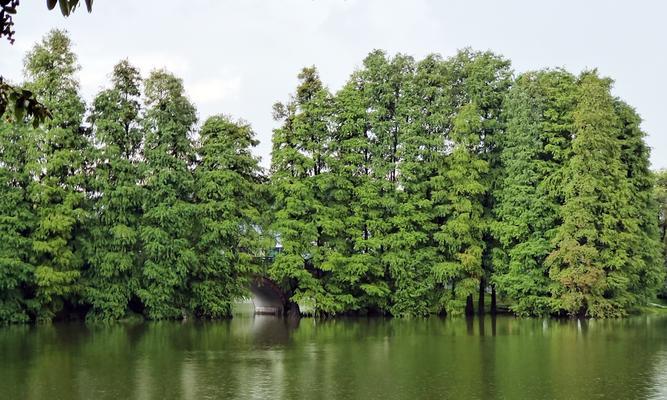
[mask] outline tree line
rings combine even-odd
[[[493,53],[464,50],[447,59],[432,54],[421,60],[374,50],[340,90],[332,94],[321,81],[314,66],[302,69],[295,93],[272,109],[279,126],[274,132],[270,171],[263,171],[251,150],[258,143],[249,124],[222,115],[210,117],[199,126],[196,110],[185,93],[182,81],[165,70],[153,70],[145,80],[126,59],[113,68],[110,87],[99,92],[87,108],[82,100],[76,75],[79,68],[67,34],[53,30],[25,56],[26,89],[35,94],[53,115],[37,127],[8,112],[0,125],[0,322],[47,321],[75,316],[108,321],[139,313],[149,319],[222,318],[231,316],[232,302],[246,295],[250,279],[263,273],[280,285],[291,299],[319,316],[349,313],[409,316],[495,311],[498,296],[518,315],[621,317],[665,290],[665,178],[650,172],[649,152],[636,110],[611,94],[612,81],[593,70],[576,75],[557,68],[514,75],[509,60]],[[274,245],[280,249],[272,263],[263,260]]]
[[[243,295],[256,261],[250,254],[261,245],[260,227],[267,208],[265,178],[250,149],[257,143],[250,125],[222,116],[209,117],[198,130],[195,106],[185,96],[182,80],[163,70],[155,70],[144,80],[130,62],[122,61],[113,68],[110,88],[98,92],[88,110],[82,101],[76,76],[78,66],[67,34],[54,30],[32,49],[25,58],[26,86],[52,111],[53,117],[37,128],[19,121],[2,121],[0,135],[0,320],[9,322],[44,321],[81,314],[92,320],[117,320],[135,312],[151,319],[182,318],[188,315],[212,318],[230,317],[232,301]]]
[[[304,68],[294,96],[273,110],[283,126],[274,132],[271,177],[274,194],[274,226],[285,248],[270,270],[278,280],[293,282],[295,298],[326,314],[357,310],[378,310],[400,316],[445,312],[451,314],[483,312],[488,290],[493,311],[497,291],[511,300],[511,310],[520,315],[564,315],[614,318],[651,299],[664,283],[665,262],[661,250],[658,205],[640,118],[633,108],[611,94],[612,81],[588,70],[577,76],[560,69],[530,72],[514,77],[509,61],[493,53],[463,50],[447,60],[433,54],[419,61],[401,54],[391,57],[381,51],[372,52],[340,91],[333,95],[321,83],[314,68]]]

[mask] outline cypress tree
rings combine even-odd
[[[164,70],[154,70],[145,82],[145,114],[142,125],[146,135],[143,156],[145,167],[143,182],[146,192],[144,199],[140,235],[143,245],[142,253],[143,263],[141,286],[138,295],[146,308],[145,313],[150,319],[183,318],[188,314],[187,283],[189,274],[198,260],[193,245],[193,219],[196,210],[193,204],[194,180],[192,169],[195,158],[195,148],[190,137],[197,119],[195,108],[185,95],[182,81]]]
[[[563,223],[558,228],[554,240],[555,248],[546,260],[550,275],[557,285],[553,293],[555,310],[576,316],[611,317],[624,315],[628,307],[636,303],[636,297],[630,290],[634,266],[625,244],[633,242],[631,211],[629,206],[631,187],[625,179],[626,171],[621,159],[621,121],[616,113],[614,99],[610,94],[611,80],[599,78],[596,72],[584,72],[578,82],[577,104],[574,114],[574,137],[572,141],[572,156],[565,165],[564,178],[565,204],[559,209]]]
[[[559,209],[561,202],[561,173],[568,156],[573,126],[573,112],[576,100],[576,88],[575,77],[563,70],[530,72],[518,77],[505,102],[506,129],[502,142],[502,182],[496,192],[494,233],[501,245],[497,254],[494,281],[511,300],[512,311],[520,315],[543,315],[551,312],[551,281],[544,260],[553,249],[552,241],[555,229],[560,223]]]
[[[654,173],[655,178],[655,182],[654,196],[659,208],[659,232],[661,240],[663,252],[663,257],[664,267],[663,271],[667,272],[667,170],[661,170]],[[658,292],[660,297],[667,298],[667,276],[664,281],[662,289]]]
[[[634,109],[624,102],[616,99],[615,108],[621,124],[619,139],[621,143],[621,161],[624,167],[624,182],[629,185],[629,197],[627,201],[627,210],[623,217],[623,224],[632,238],[622,243],[628,258],[629,289],[636,298],[636,303],[645,304],[654,298],[657,289],[661,288],[664,282],[665,276],[661,247],[661,237],[659,225],[659,220],[655,218],[660,212],[660,207],[653,195],[654,181],[654,176],[650,170],[650,150],[644,140],[645,134],[640,127],[641,119]]]
[[[401,136],[406,124],[402,118],[407,81],[411,78],[414,68],[414,60],[410,57],[400,54],[390,59],[383,51],[375,50],[365,58],[360,76],[363,81],[362,92],[369,123],[368,137],[370,154],[367,166],[370,172],[368,181],[361,194],[362,207],[366,208],[367,218],[365,222],[367,233],[367,246],[378,260],[391,293],[388,311],[398,314],[412,313],[404,302],[409,302],[410,292],[409,274],[404,274],[406,259],[399,225],[404,222],[400,220],[398,209],[405,196],[399,193],[400,182],[399,177]],[[415,313],[421,313],[422,308]]]
[[[232,302],[246,294],[247,283],[254,273],[258,272],[258,258],[261,248],[260,228],[266,199],[263,176],[256,157],[251,154],[251,148],[259,144],[249,124],[241,122],[234,122],[222,115],[207,118],[200,132],[201,146],[199,150],[200,160],[197,165],[196,174],[197,240],[195,249],[199,260],[189,273],[189,307],[197,316],[211,318],[231,317]]]
[[[299,77],[301,82],[296,93],[295,100],[298,105],[298,112],[294,121],[295,134],[300,140],[300,149],[310,162],[310,173],[307,182],[313,193],[311,206],[314,213],[312,217],[316,234],[307,265],[312,266],[314,274],[319,281],[320,289],[309,296],[318,312],[333,314],[358,308],[347,286],[345,266],[340,253],[338,240],[344,228],[344,224],[340,217],[344,214],[344,207],[340,203],[337,174],[331,168],[333,152],[332,110],[332,97],[320,80],[317,70],[313,67],[303,69]]]
[[[53,118],[35,132],[38,155],[31,164],[33,179],[28,189],[30,199],[36,214],[35,228],[30,235],[32,249],[31,262],[35,267],[34,278],[35,312],[38,320],[49,320],[59,313],[64,314],[78,303],[79,288],[77,280],[84,262],[83,248],[85,239],[85,226],[89,214],[87,198],[87,174],[90,146],[86,130],[81,127],[85,108],[78,92],[79,86],[75,74],[79,69],[66,32],[53,30],[27,54],[25,65],[28,80],[28,88],[34,92],[53,113]]]
[[[495,205],[495,199],[493,194],[500,180],[501,164],[500,159],[502,138],[505,130],[505,124],[503,116],[503,102],[512,83],[513,79],[510,61],[491,52],[477,52],[463,51],[456,55],[458,59],[463,61],[466,78],[463,86],[469,97],[479,108],[481,118],[480,147],[478,151],[480,158],[488,162],[489,171],[483,179],[486,189],[482,200],[486,222],[484,232],[484,239],[485,245],[482,260],[484,273],[480,280],[478,298],[478,311],[481,315],[485,310],[485,294],[494,274],[493,261],[493,253],[500,246],[490,230],[493,223],[493,209]],[[495,312],[495,287],[492,283],[491,312]]]
[[[283,122],[282,128],[274,129],[272,159],[272,189],[275,200],[275,214],[273,228],[278,234],[282,249],[270,271],[271,276],[285,286],[293,301],[303,304],[317,313],[333,314],[349,308],[350,296],[344,293],[333,277],[336,273],[335,256],[330,259],[329,241],[341,227],[329,206],[331,182],[331,176],[328,166],[328,147],[330,139],[330,96],[314,68],[303,68],[299,76],[299,84],[294,97],[286,104],[277,103],[274,107],[274,117]]]
[[[473,310],[472,296],[476,293],[484,274],[482,261],[485,248],[484,235],[486,224],[484,217],[483,197],[487,189],[483,182],[484,176],[488,171],[488,162],[480,158],[476,151],[479,141],[480,121],[479,110],[473,102],[460,109],[453,123],[451,134],[455,146],[447,159],[446,176],[448,191],[444,208],[444,221],[439,231],[434,235],[440,246],[444,259],[435,266],[434,272],[437,280],[447,284],[452,288],[446,303],[446,312],[454,314],[460,313],[465,309],[466,314],[471,314]]]
[[[450,88],[447,84],[446,66],[439,56],[432,55],[417,63],[413,76],[406,82],[405,99],[401,105],[399,120],[403,125],[399,138],[400,143],[399,152],[399,203],[395,219],[397,232],[390,238],[398,249],[396,261],[401,267],[393,269],[392,277],[395,288],[394,303],[391,310],[393,315],[424,315],[430,313],[439,299],[433,297],[435,286],[432,270],[441,258],[434,237],[443,221],[445,201],[444,166],[447,138],[447,122],[452,109]]]
[[[480,314],[484,308],[485,289],[492,273],[491,255],[494,239],[490,232],[494,199],[492,195],[499,163],[499,140],[503,131],[502,112],[502,103],[511,82],[511,69],[508,61],[490,52],[475,52],[465,49],[447,62],[448,83],[450,87],[453,113],[448,123],[448,152],[444,168],[447,188],[446,205],[443,209],[443,222],[435,237],[439,245],[443,260],[433,268],[437,281],[451,288],[450,293],[445,295],[446,308],[449,313],[459,313],[465,309],[466,315],[474,312],[473,295],[478,293]]]
[[[29,235],[34,226],[34,217],[27,190],[31,177],[27,167],[33,145],[31,130],[21,122],[2,120],[0,124],[0,201],[0,323],[17,323],[29,321],[31,311],[34,302],[30,300],[33,294],[25,289],[34,286],[34,266],[30,263],[31,245]]]
[[[364,82],[360,72],[355,72],[335,97],[335,127],[331,144],[330,170],[335,177],[334,186],[334,194],[337,205],[336,213],[344,226],[333,242],[333,248],[336,253],[332,260],[338,263],[339,279],[356,301],[353,306],[357,311],[375,313],[387,310],[388,306],[390,290],[385,278],[384,268],[375,253],[369,229],[369,223],[372,213],[367,206],[371,187],[371,173],[370,124],[363,92]]]
[[[140,126],[140,92],[141,78],[137,69],[124,60],[114,67],[112,78],[112,88],[100,92],[94,99],[90,120],[94,128],[95,139],[100,147],[98,152],[94,178],[95,197],[94,226],[91,231],[89,268],[85,271],[85,299],[92,307],[88,318],[107,320],[119,319],[125,315],[130,300],[139,288],[140,268],[139,262],[140,256],[139,225],[143,198],[142,189],[139,184],[142,164],[138,156],[143,135]]]

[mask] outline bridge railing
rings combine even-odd
[[[255,314],[264,315],[280,315],[282,311],[279,307],[269,306],[255,306],[254,310]]]

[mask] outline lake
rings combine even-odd
[[[80,323],[66,323],[43,326],[13,326],[0,328],[0,398],[9,399],[448,399],[667,399],[667,316],[644,316],[621,320],[595,321],[524,319],[508,317],[466,319],[436,318],[409,320],[374,318],[346,318],[330,320],[303,319],[296,323],[269,316],[242,315],[230,321],[212,322],[164,322],[90,326]]]

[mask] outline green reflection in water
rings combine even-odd
[[[0,329],[0,399],[204,399],[208,398],[289,399],[574,399],[604,398],[623,399],[667,399],[667,316],[656,316],[610,321],[565,321],[509,318],[396,320],[382,319],[342,319],[323,321],[304,319],[297,323],[266,316],[247,316],[224,322],[154,323],[100,327],[71,324],[31,327],[7,327]]]

